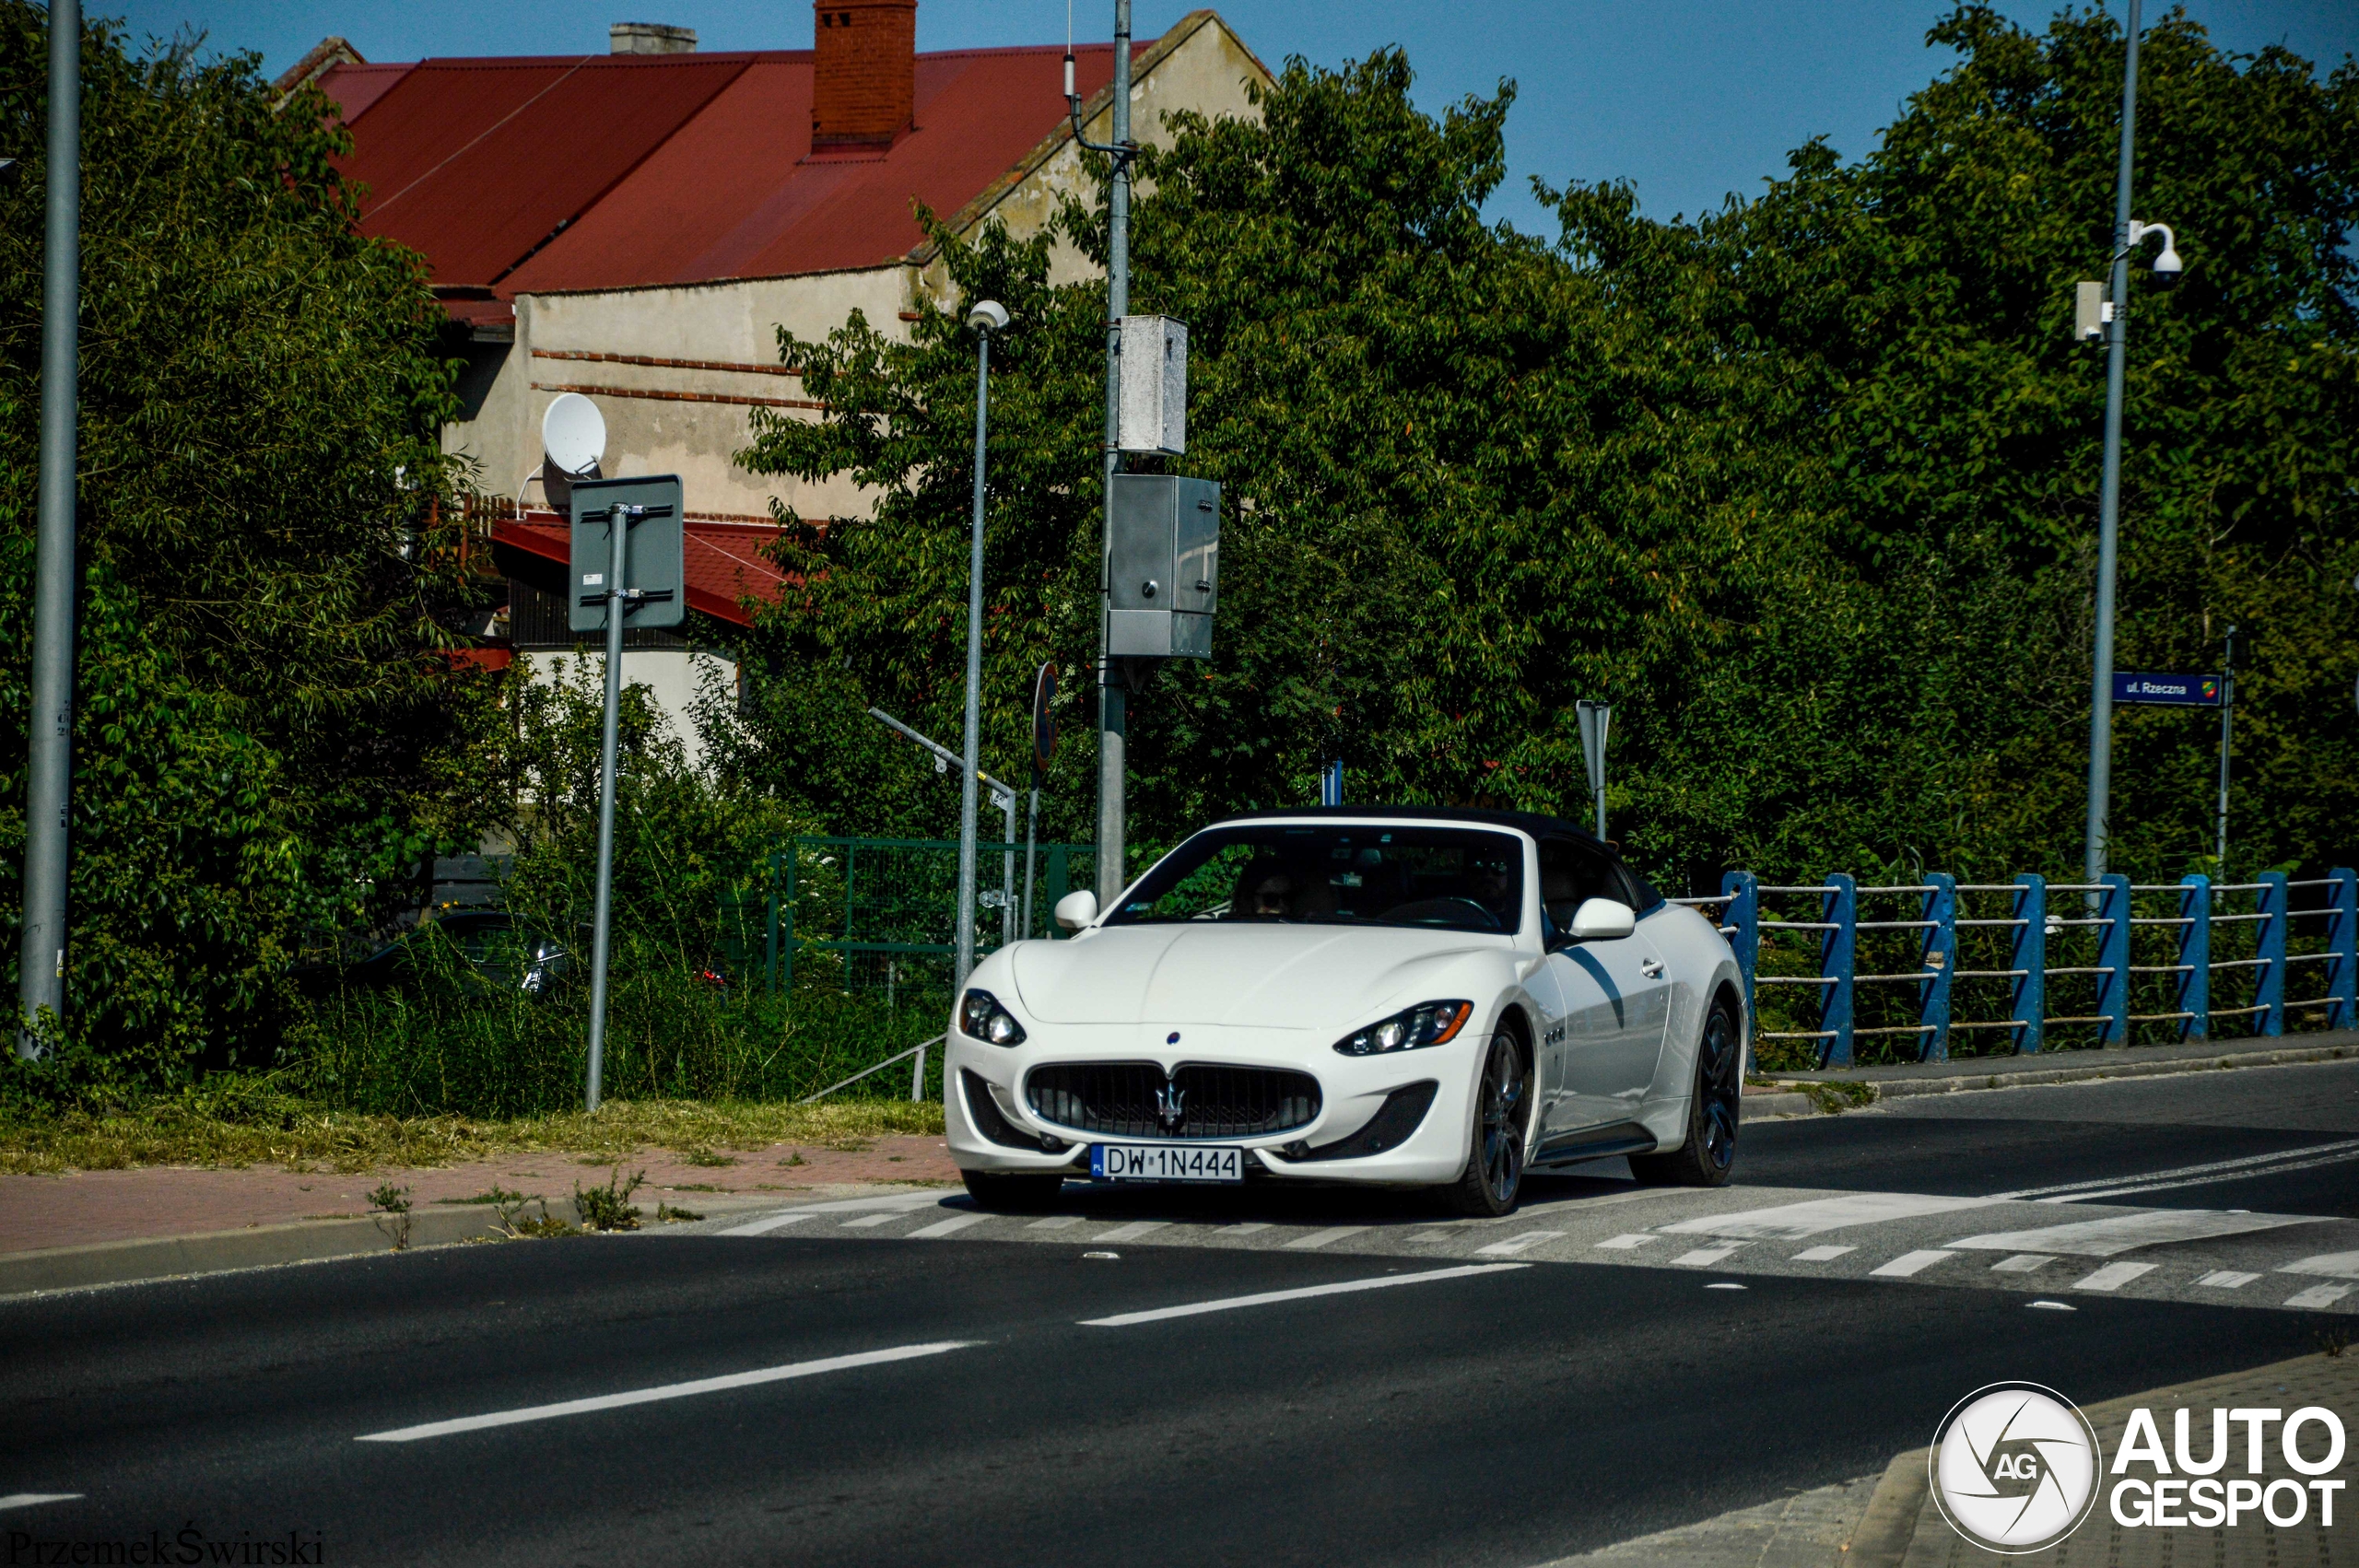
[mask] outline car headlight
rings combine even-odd
[[[1022,1025],[990,992],[980,989],[968,989],[962,997],[959,1011],[959,1028],[969,1037],[1005,1047],[1021,1045],[1027,1037]]]
[[[1348,1056],[1367,1056],[1436,1046],[1453,1039],[1472,1015],[1472,1004],[1464,1000],[1437,1000],[1421,1003],[1359,1030],[1334,1044],[1334,1050]]]

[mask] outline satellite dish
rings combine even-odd
[[[542,478],[552,509],[569,513],[571,486],[575,481],[603,477],[599,464],[607,440],[604,417],[592,399],[578,393],[565,392],[553,400],[545,414],[542,427],[545,456]]]

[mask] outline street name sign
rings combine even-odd
[[[2113,699],[2117,705],[2134,704],[2216,708],[2221,705],[2224,682],[2218,675],[2115,672]]]

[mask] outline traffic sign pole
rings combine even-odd
[[[591,1002],[585,1100],[589,1111],[598,1111],[602,1099],[603,1056],[607,1009],[619,701],[624,624],[628,603],[626,588],[630,508],[617,502],[607,509],[610,535],[609,570],[605,586],[606,650]]]
[[[2228,816],[2234,693],[2234,648],[2237,628],[2231,625],[2225,638],[2226,650],[2221,697],[2221,724],[2217,811],[2217,851],[2214,881],[2227,881]]]

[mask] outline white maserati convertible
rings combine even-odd
[[[974,1199],[986,1209],[1027,1210],[1051,1202],[1062,1182],[1309,1181],[1447,1188],[1462,1212],[1493,1217],[1513,1210],[1525,1171],[1625,1154],[1641,1181],[1711,1186],[1726,1180],[1735,1151],[1745,1020],[1735,957],[1711,921],[1662,897],[1579,826],[1543,815],[1469,810],[1325,808],[1248,813],[1190,837],[1102,912],[1087,891],[1067,895],[1055,913],[1071,940],[1018,942],[980,963],[955,1003],[945,1050],[947,1143]]]

